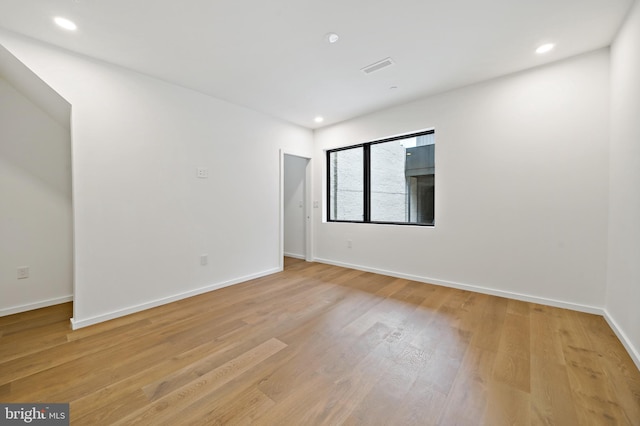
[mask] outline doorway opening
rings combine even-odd
[[[304,261],[311,261],[311,198],[310,177],[311,173],[310,158],[282,152],[281,154],[281,265],[283,270],[287,265]]]

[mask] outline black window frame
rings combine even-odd
[[[346,223],[369,224],[421,226],[431,227],[435,226],[435,217],[432,223],[397,222],[381,221],[371,221],[371,182],[370,147],[373,145],[405,139],[408,139],[435,133],[435,129],[421,131],[410,133],[348,146],[331,149],[326,151],[326,214],[327,222],[338,223]],[[331,177],[329,171],[331,153],[352,149],[363,147],[363,220],[349,220],[331,219],[331,198],[330,191]]]

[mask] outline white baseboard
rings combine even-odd
[[[605,313],[603,308],[546,298],[524,294],[494,289],[490,288],[467,284],[432,278],[419,276],[364,266],[335,261],[327,259],[315,258],[314,261],[368,272],[421,282],[480,293],[539,304],[593,314],[602,315]]]
[[[59,304],[68,302],[73,301],[73,296],[71,295],[50,299],[40,301],[17,306],[6,308],[0,309],[0,317],[28,311]]]
[[[235,279],[213,284],[193,290],[167,297],[136,305],[126,308],[92,317],[81,319],[71,318],[72,329],[77,329],[106,321],[134,313],[166,304],[212,291],[258,278],[280,272],[281,268],[275,268]]]
[[[619,326],[615,320],[611,316],[605,308],[604,313],[604,318],[619,339],[620,340],[632,359],[638,369],[640,370],[640,351],[636,348],[623,330]]]
[[[291,253],[287,252],[284,252],[284,256],[293,258],[305,260],[306,258],[304,255],[300,254]]]

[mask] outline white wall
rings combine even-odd
[[[425,128],[435,128],[436,149],[435,227],[425,227],[330,223],[315,219],[315,257],[319,260],[455,286],[483,287],[482,291],[524,298],[593,311],[604,306],[607,247],[609,52],[604,49],[586,55],[435,96],[351,120],[316,131],[314,200],[324,199],[324,150],[358,143]],[[353,248],[347,248],[346,239],[353,240]]]
[[[308,159],[290,155],[284,155],[284,185],[283,193],[284,197],[283,201],[284,205],[284,255],[301,258],[306,258],[305,241],[306,222],[305,215],[305,182],[306,170]]]
[[[68,130],[12,86],[7,80],[0,77],[0,316],[70,300],[72,293],[72,226],[70,134]],[[30,274],[28,279],[17,279],[17,269],[21,266],[29,266]]]
[[[640,164],[640,5],[637,1],[612,46],[611,61],[612,84],[611,117],[609,224],[609,246],[606,307],[608,318],[621,335],[640,369]]]
[[[0,42],[17,57],[72,104],[75,253],[75,284],[74,327],[82,326],[278,270],[280,262],[279,197],[279,148],[311,154],[312,131],[273,119],[262,114],[118,67],[65,52],[0,30]],[[196,167],[208,167],[209,179],[196,179]],[[200,254],[209,254],[209,265],[200,267]]]

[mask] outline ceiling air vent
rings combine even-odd
[[[390,58],[386,58],[377,62],[367,66],[361,69],[362,72],[368,75],[369,74],[373,73],[389,66],[394,65],[394,61]]]

